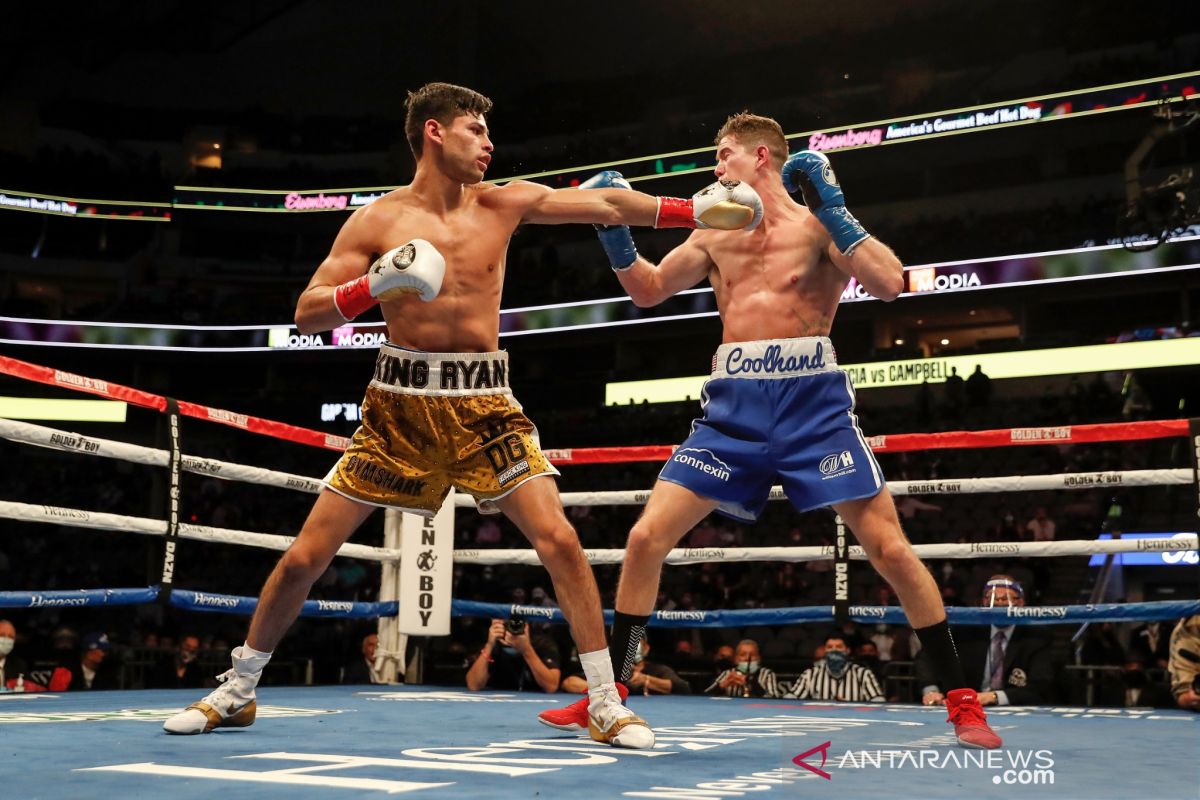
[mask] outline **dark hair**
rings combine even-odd
[[[840,641],[849,648],[849,642],[845,633],[835,630],[827,635],[822,643],[823,645],[833,640]]]
[[[718,144],[725,136],[732,136],[740,143],[747,146],[765,145],[768,149],[775,166],[781,169],[788,156],[788,148],[785,136],[781,127],[774,119],[743,111],[729,117],[718,132],[713,143]]]
[[[443,125],[449,126],[457,116],[464,114],[479,115],[490,112],[493,104],[489,98],[468,88],[446,83],[428,83],[415,92],[409,92],[405,104],[407,111],[405,123],[405,134],[415,158],[419,159],[423,151],[423,135],[424,123],[429,119],[434,119]]]

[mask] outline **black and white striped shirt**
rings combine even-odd
[[[854,702],[881,702],[886,699],[874,674],[866,667],[856,664],[850,664],[846,672],[839,678],[835,678],[829,671],[824,661],[821,661],[802,673],[783,697],[794,699],[832,700]]]
[[[720,684],[733,670],[726,670],[720,673],[712,683],[706,688],[705,693],[711,695],[734,697],[757,697],[776,698],[781,697],[781,690],[775,673],[770,669],[760,667],[757,671],[748,675],[746,683],[742,685],[733,684],[726,688],[721,688]]]

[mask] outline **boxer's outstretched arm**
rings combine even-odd
[[[653,196],[634,191],[628,185],[597,188],[576,188],[557,190],[522,182],[513,182],[497,193],[515,204],[520,212],[522,222],[546,224],[589,223],[611,226],[616,225],[651,226],[658,228],[683,228],[753,229],[762,218],[762,201],[750,185],[739,183],[714,183],[687,199]]]
[[[704,280],[714,265],[707,252],[697,241],[697,237],[704,235],[697,232],[665,256],[660,264],[656,265],[639,255],[630,268],[615,270],[616,277],[638,307],[651,307],[660,303],[679,292],[692,287]]]
[[[871,237],[858,244],[849,256],[843,255],[832,242],[827,249],[827,256],[837,268],[855,279],[873,296],[884,301],[893,301],[904,290],[903,266],[892,250],[875,237]]]
[[[365,274],[371,263],[373,252],[366,238],[363,216],[370,206],[365,206],[352,214],[340,230],[328,255],[317,269],[309,283],[298,299],[294,320],[300,333],[312,333],[335,329],[347,323],[334,304],[334,291],[338,285]]]
[[[658,213],[658,198],[639,192],[622,189],[565,189],[555,190],[533,183],[515,182],[505,186],[504,191],[510,194],[523,208],[522,221],[535,224],[589,223],[607,225],[623,224],[648,227],[655,225]]]

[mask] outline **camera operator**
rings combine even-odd
[[[1200,711],[1200,615],[1194,615],[1180,620],[1171,634],[1169,648],[1169,669],[1172,694],[1179,708]]]
[[[466,674],[466,685],[469,690],[495,689],[543,691],[548,693],[557,692],[561,677],[557,647],[548,636],[530,632],[524,620],[517,616],[508,620],[492,619],[486,643],[472,662]]]

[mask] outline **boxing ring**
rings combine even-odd
[[[956,746],[943,709],[901,704],[863,705],[698,697],[636,697],[631,705],[654,725],[659,741],[654,751],[615,750],[575,735],[546,734],[535,713],[565,698],[411,686],[263,688],[258,722],[251,728],[194,737],[166,737],[160,722],[197,698],[195,690],[0,695],[0,782],[6,796],[35,798],[164,793],[180,798],[226,796],[348,797],[366,793],[519,797],[568,792],[583,797],[741,797],[766,793],[787,798],[827,791],[849,797],[982,797],[1195,798],[1200,781],[1200,715],[1172,710],[992,706],[988,717],[1006,744],[1000,751],[967,751]],[[164,467],[177,502],[180,475],[190,473],[314,493],[322,489],[319,479],[182,454],[177,427],[179,414],[334,451],[345,448],[344,438],[165,397],[0,356],[0,374],[76,390],[167,413],[173,421],[169,447],[159,449],[0,419],[0,437],[16,443]],[[162,537],[164,581],[156,586],[32,592],[0,591],[0,608],[133,606],[159,602],[194,611],[250,614],[255,598],[173,587],[173,546],[180,538],[283,551],[292,537],[184,523],[174,502],[163,520],[0,499],[0,518]],[[337,554],[383,564],[379,603],[308,601],[303,616],[379,620],[381,659],[392,677],[405,670],[406,641],[397,621],[416,602],[399,590],[402,571],[423,558],[403,542],[399,514],[388,513],[383,548],[348,543]],[[872,437],[869,442],[878,453],[930,449],[1135,441],[1199,435],[1189,420]],[[954,494],[1158,486],[1200,487],[1194,467],[891,482],[892,494]],[[1183,601],[947,610],[953,625],[1050,624],[1170,619],[1200,612],[1200,599]],[[851,605],[841,596],[833,606],[655,613],[650,625],[664,627],[736,627],[834,621],[906,623],[900,607]],[[1195,533],[1170,538],[916,545],[925,559],[1074,556],[1149,551],[1185,554],[1198,548]],[[848,546],[840,526],[837,544],[823,547],[680,548],[671,552],[667,564],[758,561],[865,560],[862,549]],[[544,451],[556,465],[661,461],[672,456],[669,446]],[[562,619],[558,609],[451,600],[452,616]],[[454,564],[537,565],[533,550],[453,549]],[[648,491],[562,493],[564,505],[642,505]],[[619,564],[622,550],[585,550],[592,564]],[[451,517],[474,501],[456,496],[438,517]]]
[[[5,795],[30,799],[108,796],[168,796],[180,800],[220,797],[338,798],[410,793],[414,797],[567,797],[589,798],[892,797],[1153,798],[1175,800],[1195,797],[1200,775],[1195,755],[1200,733],[1198,715],[1180,711],[1013,707],[989,712],[989,720],[1007,744],[999,751],[967,751],[956,746],[942,709],[886,704],[862,705],[664,696],[634,699],[634,707],[653,722],[659,742],[653,751],[618,750],[574,735],[550,734],[534,720],[547,696],[404,687],[293,687],[260,691],[259,721],[251,728],[222,730],[208,736],[170,737],[161,732],[161,721],[195,698],[195,692],[154,690],[47,696],[0,695],[0,727],[5,757],[0,762]]]

